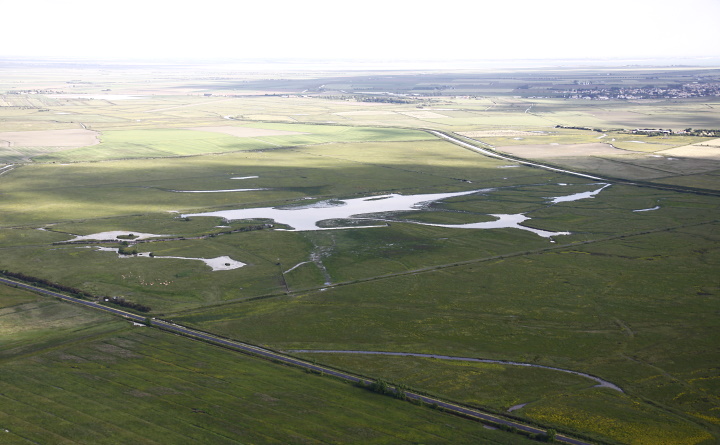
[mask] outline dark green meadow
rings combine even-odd
[[[333,379],[278,365],[147,328],[127,327],[127,323],[114,321],[93,338],[81,338],[78,333],[57,332],[54,341],[66,343],[9,360],[0,359],[0,367],[3,377],[0,383],[0,442],[10,444],[39,443],[144,443],[228,443],[356,443],[360,444],[441,443],[467,443],[510,444],[532,442],[519,436],[483,428],[477,423],[382,396]]]
[[[18,358],[30,357],[40,352],[64,347],[75,342],[94,338],[116,329],[121,323],[109,316],[84,310],[58,301],[3,284],[0,289],[0,367]]]

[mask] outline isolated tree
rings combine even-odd
[[[554,429],[548,429],[546,433],[546,441],[551,443],[556,441],[556,437],[557,433]]]

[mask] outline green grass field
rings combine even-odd
[[[56,332],[56,342],[64,337],[66,343],[12,359],[0,361],[2,371],[0,421],[2,443],[113,443],[124,442],[147,443],[374,443],[488,443],[497,444],[532,443],[519,436],[486,429],[474,422],[395,400],[325,377],[278,365],[146,328],[128,328],[126,323],[114,321],[95,337],[83,338],[77,333]],[[77,312],[88,312],[70,307]]]
[[[311,145],[332,142],[397,141],[430,139],[426,133],[410,130],[333,126],[317,126],[294,124],[257,124],[250,127],[304,133],[299,135],[250,137],[238,137],[207,131],[178,129],[124,130],[102,131],[101,144],[95,146],[65,150],[32,158],[38,162],[58,162],[99,161],[121,159],[152,158],[191,156],[210,153],[219,153],[268,149],[283,146]]]

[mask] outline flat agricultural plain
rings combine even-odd
[[[109,84],[104,68],[15,68],[9,64],[0,69],[0,139],[8,141],[0,150],[0,270],[36,277],[102,297],[119,297],[151,308],[147,315],[295,355],[304,359],[518,419],[598,444],[712,444],[720,439],[719,363],[720,169],[714,137],[678,133],[687,127],[720,129],[718,98],[600,101],[527,96],[527,89],[547,88],[524,74],[478,74],[402,73],[335,78],[324,73],[287,73],[279,82],[276,75],[238,72],[221,81],[203,71],[142,70]],[[0,287],[0,442],[5,443],[403,443],[531,443],[529,438],[358,388],[333,379],[250,357],[4,285]],[[643,71],[663,87],[697,77],[720,78],[718,70]],[[437,136],[430,129],[513,158],[495,158]],[[551,73],[558,87],[585,79],[575,71]],[[679,130],[663,137],[628,133],[638,126]],[[252,212],[253,217],[201,216],[204,212]],[[205,260],[230,257],[224,270],[213,270]],[[27,93],[26,70],[32,70],[38,91]],[[403,208],[386,206],[421,196]],[[356,204],[364,210],[349,216],[345,210]],[[84,80],[68,88],[67,78]]]
[[[0,140],[5,142],[5,147],[67,147],[74,148],[98,144],[100,142],[97,133],[92,131],[80,129],[68,129],[66,130],[29,131],[19,132],[4,132],[0,133]]]

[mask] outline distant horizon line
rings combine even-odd
[[[307,57],[250,57],[246,58],[198,57],[167,57],[163,58],[88,56],[70,56],[4,55],[0,54],[0,60],[8,62],[30,63],[108,65],[132,65],[160,67],[165,66],[244,66],[256,69],[263,67],[267,68],[283,66],[297,70],[310,69],[339,70],[345,69],[388,70],[432,70],[443,69],[462,70],[466,69],[539,68],[645,68],[720,67],[720,56],[654,57],[583,58],[571,57],[566,58],[470,59],[459,58],[437,59],[429,58],[425,59],[347,58],[330,59]]]

